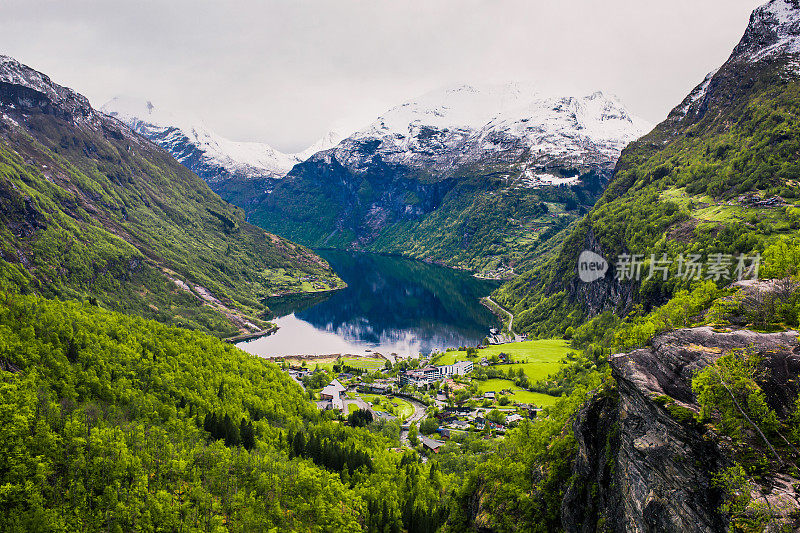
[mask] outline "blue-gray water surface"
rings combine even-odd
[[[498,322],[491,312],[478,301],[498,286],[497,282],[478,279],[465,272],[403,258],[356,252],[323,250],[318,252],[348,285],[347,289],[322,295],[295,296],[273,299],[267,302],[275,317],[272,321],[279,326],[277,333],[237,345],[251,353],[265,357],[347,354],[362,355],[377,353],[407,357],[453,347],[478,345]]]

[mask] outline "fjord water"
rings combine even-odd
[[[324,250],[318,252],[348,285],[346,289],[328,294],[273,299],[267,302],[275,317],[272,321],[279,326],[277,333],[237,345],[250,353],[264,357],[277,357],[295,355],[368,354],[377,352],[389,356],[393,354],[403,357],[454,347],[479,344],[499,321],[478,300],[499,286],[497,282],[477,279],[468,273],[408,259],[365,253]]]

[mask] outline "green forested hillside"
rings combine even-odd
[[[420,221],[406,221],[385,229],[369,246],[370,250],[400,254],[485,274],[504,275],[528,270],[545,248],[543,244],[574,222],[593,204],[602,189],[601,185],[595,182],[589,187],[526,189],[501,187],[485,190],[473,183],[462,183],[443,200],[442,205]],[[592,181],[591,176],[585,176],[586,181]]]
[[[567,239],[559,255],[497,290],[497,300],[514,309],[519,329],[540,334],[563,333],[569,326],[576,327],[588,316],[606,310],[625,315],[638,303],[646,310],[666,302],[677,290],[690,287],[691,280],[676,277],[679,255],[700,254],[702,263],[715,254],[756,255],[777,242],[792,242],[800,237],[800,211],[798,207],[800,167],[797,156],[800,145],[800,80],[785,58],[757,66],[732,60],[715,75],[698,104],[686,110],[679,107],[651,133],[623,150],[614,178],[601,199]],[[593,249],[608,259],[612,266],[605,279],[592,285],[576,280],[577,255],[584,249]],[[644,259],[642,282],[614,280],[616,258],[622,253],[642,255]],[[659,275],[647,281],[651,254],[672,259],[671,274],[666,282]],[[721,286],[731,282],[731,278],[715,280]]]
[[[800,322],[800,292],[797,288],[800,259],[800,85],[795,56],[775,54],[756,61],[736,51],[729,61],[695,90],[655,130],[624,150],[608,188],[596,205],[570,232],[559,251],[497,290],[493,297],[514,311],[514,328],[545,337],[566,335],[582,355],[548,381],[572,386],[571,393],[550,412],[551,432],[524,434],[524,426],[507,435],[498,459],[475,469],[460,494],[460,510],[471,519],[463,523],[497,531],[610,530],[635,514],[654,525],[659,518],[644,507],[661,493],[645,490],[638,502],[613,501],[621,491],[619,479],[641,489],[632,471],[614,472],[622,460],[645,472],[662,471],[668,456],[662,443],[689,429],[726,459],[719,471],[697,470],[711,481],[708,493],[719,499],[713,510],[732,531],[756,531],[797,527],[797,515],[762,498],[777,477],[797,475],[798,412],[796,377],[770,382],[771,372],[798,373],[746,344],[717,350],[706,370],[694,372],[675,366],[692,389],[682,404],[664,393],[635,406],[637,391],[622,392],[610,374],[609,356],[639,349],[657,351],[654,335],[706,324],[710,333],[726,334],[747,327],[751,344],[759,337],[755,331],[793,331]],[[668,424],[677,423],[655,447],[665,455],[655,464],[643,464],[645,452],[631,434],[621,441],[621,418],[661,416],[647,402],[662,410]],[[699,280],[678,277],[678,258],[696,254],[703,265],[716,254],[731,255],[730,276],[716,278],[705,270]],[[764,282],[749,290],[729,289],[738,254],[761,255],[760,277],[780,281]],[[612,265],[604,279],[586,284],[577,278],[578,255],[587,249],[603,255]],[[638,253],[644,258],[641,281],[615,279],[617,255]],[[740,50],[775,42],[755,14]],[[659,273],[647,281],[651,255],[672,259],[666,281]],[[637,380],[657,382],[664,369],[657,363],[633,376]],[[691,350],[711,351],[701,346],[667,345],[663,350],[676,350],[685,366]],[[669,510],[662,518],[689,512],[682,502],[658,504]],[[632,456],[614,456],[624,446],[637,450]],[[582,462],[594,470],[594,478],[576,466]],[[624,355],[617,368],[627,365]]]
[[[418,463],[417,455],[388,452],[387,447],[398,445],[396,433],[374,425],[369,429],[350,428],[327,421],[308,400],[306,394],[273,364],[247,354],[212,337],[75,302],[63,302],[3,292],[0,296],[0,528],[4,531],[167,531],[433,531],[443,517],[450,475]]]
[[[246,207],[253,223],[300,243],[313,247],[356,248],[375,252],[397,254],[500,277],[527,270],[541,251],[541,244],[576,220],[594,204],[608,179],[608,171],[587,171],[581,177],[581,183],[577,186],[532,188],[524,184],[521,171],[510,164],[462,165],[447,177],[380,163],[363,173],[353,173],[334,160],[329,161],[321,157],[300,164],[270,192]]]
[[[81,96],[55,84],[27,87],[23,81],[8,83],[0,77],[0,270],[20,273],[25,289],[60,298],[95,298],[105,306],[154,318],[163,322],[223,334],[249,329],[264,309],[261,299],[275,293],[319,290],[336,287],[341,283],[325,262],[306,249],[247,224],[242,212],[221,200],[203,181],[178,163],[170,155],[117,122],[92,110]],[[53,87],[83,104],[77,111],[41,92]],[[5,58],[33,77],[38,73]]]

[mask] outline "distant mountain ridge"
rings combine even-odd
[[[465,85],[433,91],[389,110],[366,128],[355,133],[336,147],[335,157],[344,165],[355,170],[377,155],[385,164],[401,164],[439,174],[438,179],[444,178],[461,166],[489,160],[545,170],[568,165],[583,171],[613,165],[623,146],[650,130],[651,124],[630,114],[615,97],[608,97],[599,91],[585,97],[562,97],[546,96],[527,86],[512,83],[504,85],[473,86]],[[369,152],[369,157],[360,157],[363,147],[377,144],[374,151]]]
[[[521,265],[548,233],[566,227],[582,209],[590,207],[601,192],[623,147],[650,129],[648,123],[630,114],[617,99],[598,92],[582,97],[557,97],[542,95],[531,87],[515,84],[483,86],[464,85],[433,91],[393,108],[334,147],[317,153],[298,165],[268,193],[259,196],[244,206],[254,223],[307,245],[362,249],[400,254],[475,271],[508,273]]]
[[[232,141],[212,131],[198,119],[182,117],[160,109],[147,100],[118,96],[105,103],[100,109],[104,113],[120,120],[135,131],[167,150],[181,163],[206,181],[213,190],[234,203],[246,203],[246,193],[239,195],[239,188],[256,193],[271,189],[274,182],[287,174],[295,165],[318,151],[330,148],[340,140],[340,135],[332,130],[304,151],[290,154],[282,152],[265,143]]]

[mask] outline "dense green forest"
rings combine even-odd
[[[368,248],[379,252],[398,253],[480,273],[492,272],[502,275],[504,269],[512,268],[516,272],[525,272],[549,247],[548,241],[578,219],[595,202],[602,188],[597,177],[590,174],[583,177],[587,184],[577,187],[532,189],[508,187],[502,180],[487,190],[486,177],[466,179],[444,198],[441,206],[420,221],[406,221],[385,229]]]
[[[495,518],[505,514],[507,526],[520,519],[531,527],[539,522],[557,526],[559,496],[569,476],[572,441],[562,430],[575,408],[602,383],[603,375],[583,359],[577,363],[572,392],[539,421],[526,422],[499,445],[476,436],[448,444],[437,457],[422,465],[416,451],[397,452],[399,429],[396,423],[372,422],[361,428],[345,426],[317,410],[302,390],[274,365],[207,335],[113,312],[87,303],[58,301],[4,292],[0,298],[0,457],[0,510],[0,521],[8,531],[132,530],[251,531],[434,531],[446,524],[446,530],[461,531],[472,519],[467,506],[476,486],[491,480],[502,481],[501,490],[493,492],[486,503]],[[533,479],[527,475],[534,464],[542,464],[541,475]]]
[[[311,404],[306,394],[275,365],[245,353],[213,337],[106,310],[87,303],[57,301],[3,292],[0,301],[0,518],[3,531],[150,530],[223,531],[434,531],[444,518],[453,473],[444,473],[434,464],[422,465],[415,452],[398,453],[387,451],[398,444],[399,427],[374,423],[361,430],[330,421]]]

